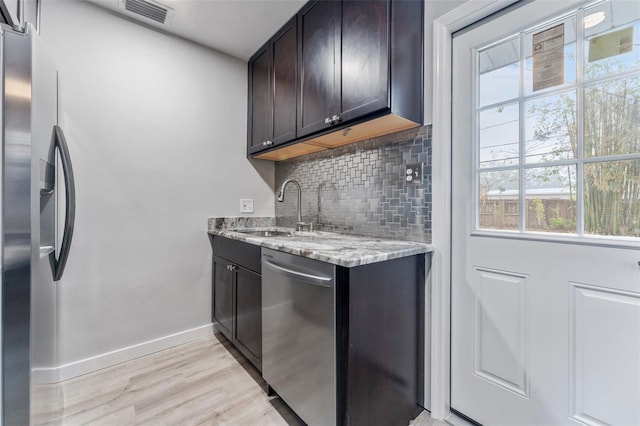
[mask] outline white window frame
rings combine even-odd
[[[473,51],[473,94],[472,113],[474,130],[473,135],[472,175],[474,176],[473,193],[474,200],[473,211],[472,235],[477,236],[566,243],[618,247],[637,247],[640,241],[639,237],[585,234],[584,227],[584,165],[588,164],[630,160],[640,160],[640,153],[625,154],[602,157],[584,157],[583,145],[584,90],[605,82],[640,74],[637,69],[616,74],[603,76],[584,82],[584,55],[585,51],[584,26],[576,24],[576,75],[574,83],[564,84],[556,88],[544,90],[539,93],[526,93],[524,76],[526,57],[525,48],[526,34],[552,27],[570,18],[574,17],[576,23],[582,22],[584,18],[584,10],[603,1],[597,1],[573,9],[542,23],[522,29],[518,32],[502,38]],[[526,140],[522,124],[525,122],[525,104],[530,101],[568,92],[574,92],[576,97],[577,139],[577,157],[547,162],[526,163]],[[571,233],[560,233],[526,230],[526,171],[532,169],[567,165],[575,166],[576,184],[576,231]],[[497,166],[481,168],[479,164],[479,113],[509,104],[518,104],[520,129],[519,142],[519,164],[508,166]],[[479,53],[505,41],[515,38],[519,41],[519,67],[520,73],[518,97],[504,100],[480,107],[479,98]],[[480,227],[479,188],[479,173],[503,171],[508,170],[516,171],[519,176],[519,230],[505,230]]]

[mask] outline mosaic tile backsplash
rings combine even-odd
[[[312,221],[315,229],[319,230],[431,243],[431,125],[419,128],[409,130],[279,162],[275,163],[276,193],[285,180],[291,178],[296,179],[302,187],[302,220],[306,222]],[[297,219],[297,187],[291,183],[286,189],[284,202],[276,202],[276,218],[278,226],[295,226]],[[408,184],[405,179],[405,165],[423,163],[422,182]]]

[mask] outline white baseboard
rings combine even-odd
[[[56,383],[89,373],[124,362],[192,341],[210,336],[214,334],[213,324],[207,324],[202,326],[169,335],[87,358],[55,367],[43,368],[34,368],[31,375],[32,383],[40,384],[47,383]]]

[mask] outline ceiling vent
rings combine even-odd
[[[120,8],[132,15],[136,15],[136,17],[143,17],[154,22],[166,25],[169,24],[173,15],[173,9],[167,7],[155,1],[149,0],[119,0]]]

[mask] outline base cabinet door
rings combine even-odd
[[[226,238],[210,236],[213,252],[212,299],[212,321],[216,326],[216,330],[220,332],[258,369],[262,370],[262,285],[260,261],[260,247],[255,245]]]
[[[257,368],[261,369],[262,345],[261,276],[253,272],[242,268],[238,268],[235,275],[236,283],[236,323],[234,337],[236,345],[241,351]]]
[[[213,265],[212,314],[212,321],[217,323],[219,329],[227,338],[232,339],[233,335],[233,318],[234,314],[233,309],[233,273],[229,267],[229,261],[213,256]]]

